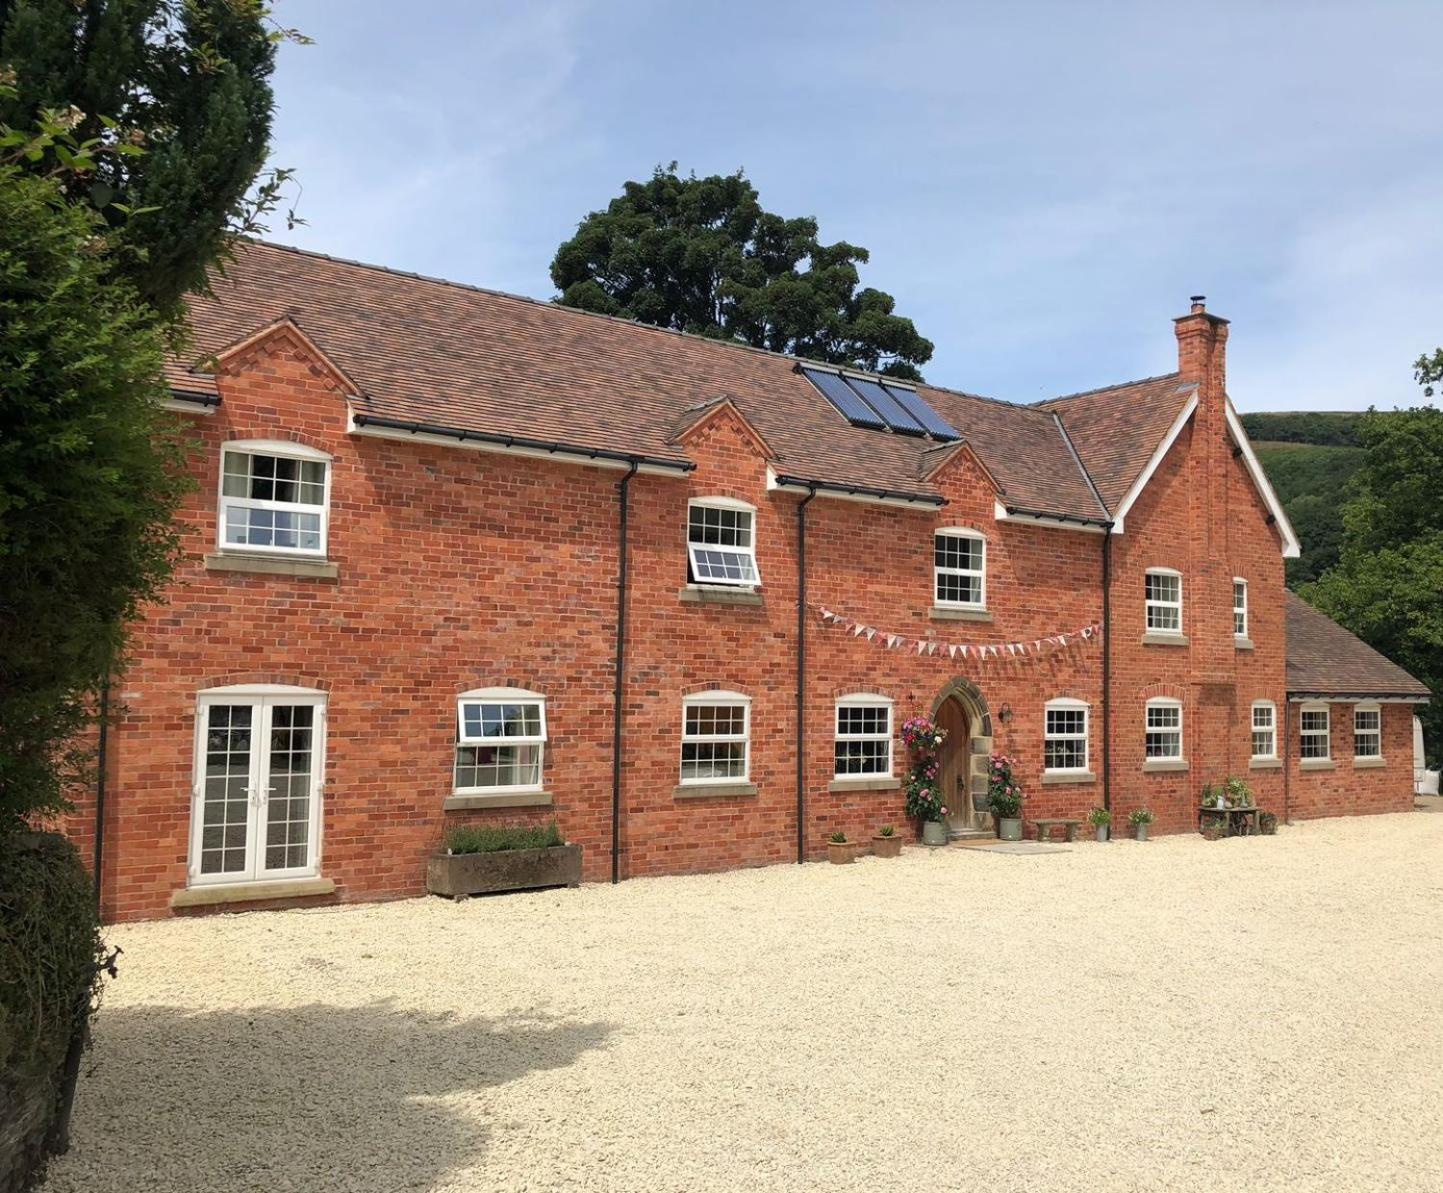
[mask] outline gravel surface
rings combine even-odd
[[[192,1193],[294,1190],[724,1190],[1443,1189],[1443,817],[1401,815],[1311,823],[1259,839],[1089,843],[1041,857],[909,848],[899,860],[793,867],[488,898],[211,917],[114,929],[126,955],[97,1022],[97,1044],[78,1100],[72,1153],[54,1163],[44,1193],[173,1190]]]

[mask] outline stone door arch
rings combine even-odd
[[[955,702],[965,716],[969,732],[966,740],[947,740],[943,746],[943,758],[952,753],[948,770],[955,770],[964,781],[957,787],[965,789],[943,792],[947,800],[949,835],[955,837],[991,826],[990,817],[972,812],[972,795],[986,793],[993,740],[993,727],[988,705],[979,688],[968,679],[957,678],[945,685],[937,695],[932,706],[932,719],[938,722],[948,702]]]

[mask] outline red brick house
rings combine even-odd
[[[456,823],[556,821],[583,848],[589,881],[818,858],[829,831],[863,835],[903,818],[901,720],[929,713],[950,730],[941,765],[955,833],[983,827],[969,798],[993,749],[1015,755],[1027,792],[1026,819],[1149,806],[1163,832],[1192,829],[1202,784],[1243,775],[1280,818],[1404,810],[1411,806],[1411,708],[1428,690],[1283,589],[1283,561],[1298,545],[1224,392],[1226,323],[1197,303],[1176,322],[1178,372],[1027,407],[807,365],[779,355],[269,245],[247,244],[214,295],[192,304],[201,362],[170,374],[178,425],[200,440],[181,568],[167,602],[149,613],[115,694],[123,710],[104,753],[102,894],[109,919],[145,918],[208,905],[393,898],[422,892],[426,856]],[[72,818],[76,836],[95,833],[93,792]]]

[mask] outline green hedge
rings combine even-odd
[[[56,835],[34,833],[0,834],[0,1089],[60,1065],[75,1028],[81,999],[88,1011],[98,981],[102,949],[92,883],[72,844]]]
[[[565,843],[554,821],[544,827],[463,827],[452,830],[447,839],[447,849],[454,854],[485,853],[560,846]]]

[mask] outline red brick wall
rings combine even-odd
[[[1298,757],[1298,704],[1292,707],[1291,779],[1287,802],[1293,819],[1408,811],[1413,807],[1413,706],[1405,704],[1382,704],[1382,766],[1358,764],[1354,757],[1354,705],[1350,703],[1329,703],[1331,765],[1324,769],[1304,768]]]
[[[586,880],[610,877],[612,700],[619,471],[346,434],[344,397],[283,332],[227,364],[218,413],[181,419],[201,439],[197,487],[184,514],[186,558],[167,604],[149,612],[116,693],[126,712],[112,737],[104,908],[111,919],[166,915],[171,895],[186,885],[197,691],[226,683],[285,682],[329,693],[320,869],[345,901],[420,894],[426,857],[455,823],[558,821],[568,838],[584,845]],[[697,469],[686,480],[642,474],[633,479],[621,872],[626,877],[784,862],[796,857],[797,494],[768,490],[764,449],[726,409],[687,438]],[[1267,695],[1282,709],[1282,569],[1275,536],[1239,463],[1214,443],[1204,467],[1216,471],[1209,566],[1227,581],[1216,593],[1187,580],[1184,611],[1193,649],[1142,647],[1142,570],[1159,562],[1189,571],[1198,522],[1193,437],[1185,434],[1114,542],[1114,803],[1120,817],[1144,802],[1159,813],[1159,829],[1189,829],[1200,782],[1247,766],[1248,702]],[[941,510],[815,499],[807,510],[810,600],[892,632],[943,642],[1026,641],[1100,620],[1102,536],[995,521],[993,489],[965,452],[936,479],[950,503]],[[832,792],[834,700],[851,691],[877,692],[894,699],[895,722],[926,711],[954,678],[975,682],[992,713],[997,748],[1019,757],[1028,815],[1080,815],[1102,800],[1101,654],[1096,640],[1028,661],[957,659],[886,651],[808,616],[805,853],[817,858],[834,828],[865,839],[882,823],[903,824],[901,791]],[[332,455],[331,579],[211,570],[220,445],[228,439],[295,439]],[[473,687],[528,687],[547,696],[545,780],[552,808],[454,813],[441,808],[451,788],[455,694]],[[755,505],[761,604],[715,605],[683,601],[687,499],[720,494]],[[677,799],[683,696],[715,687],[751,697],[751,795]],[[931,532],[941,526],[969,526],[987,536],[989,624],[932,619]],[[1092,782],[1042,784],[1042,705],[1060,695],[1089,703]],[[1184,699],[1191,771],[1184,775],[1141,775],[1142,700],[1164,690]],[[1352,773],[1354,810],[1394,805],[1405,712],[1387,714],[1389,769]],[[1254,652],[1231,648],[1231,575],[1251,579]],[[1317,774],[1293,779],[1298,807],[1318,815],[1340,805]],[[1281,804],[1281,771],[1251,775],[1267,806]],[[1224,643],[1199,664],[1214,619]],[[77,831],[94,813],[82,799]],[[908,763],[896,742],[894,774]]]

